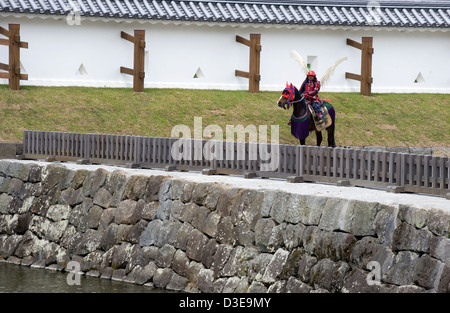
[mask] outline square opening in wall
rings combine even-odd
[[[307,66],[308,70],[313,70],[317,71],[317,65],[318,57],[316,56],[307,56]]]

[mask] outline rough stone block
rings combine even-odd
[[[9,257],[14,254],[15,250],[18,248],[19,244],[22,240],[22,236],[20,235],[13,235],[6,237],[4,240],[0,241],[0,254],[3,258],[7,259]]]
[[[413,277],[414,283],[427,289],[432,289],[438,292],[447,292],[449,281],[450,283],[450,275],[449,266],[443,263],[438,260],[431,257],[427,254],[424,254],[416,261],[413,267]]]
[[[266,283],[272,283],[276,281],[278,277],[282,272],[286,263],[287,259],[289,255],[289,252],[285,250],[280,248],[275,253],[266,268],[262,277],[262,281]]]
[[[213,287],[214,277],[214,273],[212,270],[208,269],[203,269],[199,271],[197,284],[200,291],[204,293],[211,293],[214,291]]]
[[[390,206],[380,205],[380,210],[377,214],[374,221],[374,228],[378,238],[379,238],[381,244],[383,244],[387,246],[391,246],[392,244],[394,233],[397,226],[398,221],[397,216],[398,209],[394,206]]]
[[[272,230],[276,225],[273,219],[269,218],[262,218],[256,223],[255,232],[255,245],[263,252],[267,252],[270,241],[270,239],[272,235]]]
[[[450,238],[445,238],[436,236],[432,238],[430,248],[430,256],[434,257],[447,264],[450,265]]]
[[[194,188],[192,194],[192,201],[198,205],[202,206],[206,205],[206,197],[207,199],[210,183],[197,183]]]
[[[212,265],[214,261],[214,256],[219,246],[219,244],[213,239],[209,239],[202,253],[201,261],[207,268],[211,268]]]
[[[238,246],[231,251],[227,261],[224,265],[220,273],[220,277],[224,276],[226,277],[235,276],[238,272],[241,267],[241,260],[242,260],[241,256],[243,252],[244,248],[240,246]]]
[[[285,288],[285,292],[290,293],[309,293],[314,289],[300,280],[299,280],[294,277],[290,277],[287,282]]]
[[[302,244],[303,237],[303,233],[306,228],[306,226],[300,223],[296,223],[298,224],[287,224],[287,225],[283,232],[281,233],[284,245],[288,250],[291,250],[297,247]]]
[[[306,252],[310,253],[311,254],[315,254],[315,250],[320,248],[318,248],[321,243],[321,239],[322,231],[316,226],[307,226],[303,233],[303,246]]]
[[[414,265],[418,258],[419,258],[419,254],[413,252],[407,251],[400,251],[395,257],[392,267],[387,270],[381,272],[383,280],[389,283],[397,285],[413,285],[413,271]]]
[[[263,201],[264,197],[263,193],[255,190],[242,190],[242,192],[237,196],[236,200],[233,204],[231,211],[232,223],[237,224],[241,220],[245,221],[250,227],[253,231],[257,221],[261,215],[260,208]]]
[[[111,265],[112,267],[117,269],[121,268],[125,268],[130,259],[130,258],[133,253],[135,248],[132,244],[126,242],[122,242],[120,245],[116,245],[113,249],[113,252],[111,261]]]
[[[257,281],[253,281],[249,287],[248,289],[248,293],[267,293],[267,287],[261,282]]]
[[[350,258],[350,253],[351,253],[357,239],[351,234],[340,232],[322,232],[321,237],[320,243],[315,249],[315,254],[321,258],[329,258],[335,261],[341,260],[344,261],[348,261]]]
[[[290,194],[288,197],[286,205],[287,207],[285,219],[285,221],[289,223],[296,224],[302,221],[303,213],[303,209],[302,202],[303,196],[294,194]]]
[[[220,194],[216,208],[217,213],[222,216],[230,216],[232,207],[236,198],[237,198],[238,193],[240,193],[240,189],[236,188],[231,188],[229,189],[224,189],[222,193]]]
[[[60,165],[56,165],[50,164],[52,165],[45,166],[42,170],[41,174],[42,180],[42,188],[47,191],[50,190],[61,182],[63,175],[65,174],[66,168]]]
[[[13,197],[5,193],[1,193],[0,196],[0,214],[6,214],[7,212],[7,210],[10,204],[13,199]]]
[[[166,287],[166,289],[171,290],[180,291],[184,290],[187,286],[188,285],[188,281],[187,278],[181,276],[174,272],[170,280]]]
[[[98,231],[92,229],[88,229],[84,234],[82,237],[81,241],[80,241],[76,251],[76,254],[82,256],[95,251],[99,248],[102,240],[102,233]]]
[[[158,267],[171,267],[172,262],[174,254],[176,250],[174,247],[168,244],[165,244],[164,246],[159,249],[158,250],[156,255],[155,262]]]
[[[215,276],[218,277],[229,258],[231,253],[233,250],[232,246],[226,244],[222,244],[220,245],[219,245],[214,256],[213,268]]]
[[[142,232],[145,230],[148,224],[148,221],[142,219],[138,222],[136,224],[132,225],[126,238],[126,241],[131,242],[129,243],[137,244],[139,243]]]
[[[51,205],[48,210],[46,216],[46,217],[55,222],[59,222],[59,221],[68,219],[71,211],[71,209],[69,205],[63,205],[57,204],[59,205]]]
[[[115,217],[114,222],[117,224],[133,224],[140,220],[142,211],[137,210],[137,202],[132,200],[126,199],[128,200],[121,201],[118,205],[117,209],[115,212]]]
[[[175,272],[184,277],[187,277],[189,267],[189,263],[190,261],[185,252],[181,250],[176,250],[173,257],[172,264],[172,268]]]
[[[429,217],[429,211],[424,209],[420,209],[415,207],[404,205],[399,205],[398,217],[403,221],[417,228],[423,228],[426,224]]]
[[[392,266],[395,256],[393,252],[385,246],[377,242],[375,238],[367,236],[363,238],[355,243],[351,251],[349,259],[351,261],[358,265],[361,268],[366,269],[369,262],[373,261],[377,262],[380,266],[381,273],[387,273],[388,269]]]
[[[333,198],[327,199],[327,201],[322,213],[319,226],[322,229],[330,231],[338,230],[351,233],[356,236],[371,236],[375,234],[374,221],[379,208],[377,203],[370,203],[361,201],[349,200],[342,200]]]
[[[194,228],[191,232],[187,241],[186,248],[186,254],[191,260],[200,261],[201,261],[202,253],[205,246],[208,241],[208,240],[207,236],[202,233],[198,230]]]
[[[344,284],[341,290],[346,293],[387,293],[392,292],[397,287],[393,285],[384,285],[386,284],[372,282],[368,283],[370,280],[369,272],[358,268],[359,269],[355,269],[348,273],[344,279]]]
[[[329,259],[322,259],[317,262],[311,269],[311,284],[316,285],[327,290],[332,292],[336,292],[341,291],[344,285],[344,281],[348,272],[350,271],[350,266],[346,263],[341,261],[337,262],[334,262]]]
[[[433,236],[431,232],[425,229],[417,229],[411,225],[405,223],[401,223],[396,229],[394,233],[392,248],[394,250],[409,250],[414,252],[418,252],[429,253],[431,240]]]
[[[113,224],[109,224],[103,234],[101,241],[100,246],[104,251],[108,251],[110,249],[118,242],[117,238],[117,234],[120,227],[116,224],[112,223]]]
[[[281,223],[285,221],[287,210],[287,204],[289,200],[289,193],[285,192],[277,192],[277,193],[273,201],[273,203],[271,207],[270,215],[277,223]]]
[[[302,217],[301,222],[306,225],[319,225],[320,219],[322,215],[323,208],[325,207],[327,201],[327,197],[308,196],[304,196],[300,205],[302,206]]]
[[[141,246],[147,246],[154,245],[156,242],[161,228],[163,224],[161,220],[155,219],[157,220],[150,221],[147,226],[146,228],[141,235],[140,240],[140,242],[139,242]]]
[[[144,196],[147,189],[147,185],[150,179],[150,177],[141,175],[132,175],[127,181],[124,188],[122,196],[122,199],[129,199],[137,201],[138,199],[142,199]]]
[[[112,195],[108,190],[104,188],[100,188],[95,194],[94,198],[93,199],[93,203],[105,209],[110,207],[112,200]]]
[[[205,205],[208,209],[213,210],[216,208],[218,201],[220,196],[223,191],[223,187],[219,184],[215,183],[209,185],[208,192],[207,196],[205,200]]]
[[[443,209],[437,208],[436,209],[430,210],[430,213],[428,217],[427,224],[428,229],[433,233],[439,236],[444,236],[449,237],[450,231],[450,212],[442,210]]]
[[[209,213],[204,222],[203,229],[204,232],[209,236],[213,238],[215,237],[217,232],[217,228],[221,218],[221,216],[215,212],[210,212],[212,213]]]
[[[216,238],[219,243],[223,243],[233,245],[236,241],[235,235],[234,232],[234,226],[231,220],[232,220],[230,216],[227,216],[222,218],[218,225],[216,236]]]

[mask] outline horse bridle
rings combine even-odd
[[[286,87],[285,90],[289,90],[289,95],[286,96],[284,93],[281,95],[287,99],[286,103],[288,106],[288,110],[290,105],[291,104],[292,104],[300,102],[306,97],[303,96],[299,99],[301,100],[291,101],[290,100],[291,98],[295,98],[295,96],[294,87]]]

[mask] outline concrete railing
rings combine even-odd
[[[74,161],[87,163],[120,164],[131,167],[152,168],[166,168],[166,170],[202,170],[204,174],[238,174],[247,177],[284,178],[291,182],[309,181],[385,189],[392,192],[410,192],[440,195],[449,197],[450,158],[426,155],[341,148],[230,142],[221,142],[208,140],[149,137],[121,135],[90,134],[37,131],[24,131],[23,140],[23,157],[29,159],[40,159],[64,161]]]

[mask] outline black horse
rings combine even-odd
[[[286,84],[286,88],[284,89],[280,98],[278,101],[278,106],[289,109],[289,106],[292,105],[294,109],[289,123],[291,127],[291,134],[299,140],[301,145],[305,145],[305,141],[310,132],[314,130],[316,134],[317,146],[320,146],[322,141],[322,133],[316,129],[312,115],[304,98],[296,87],[291,84]],[[332,120],[332,122],[330,126],[326,128],[328,135],[328,147],[336,147],[334,134],[335,128],[335,110],[327,101],[323,101]]]

